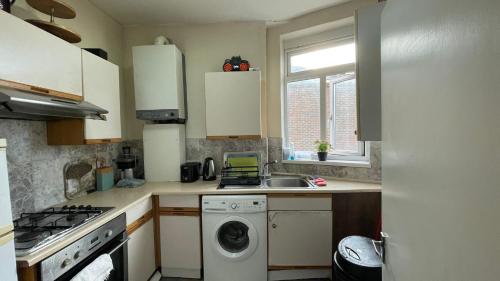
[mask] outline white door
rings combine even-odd
[[[269,211],[268,215],[269,251],[269,266],[320,266],[327,267],[331,266],[332,260],[332,224],[333,220],[331,211]]]
[[[22,19],[0,10],[0,26],[9,28],[0,28],[0,38],[2,38],[0,46],[0,80],[5,80],[30,85],[32,90],[44,92],[48,89],[76,96],[82,96],[82,86],[81,49],[78,47],[63,40],[28,23]]]
[[[160,217],[160,228],[162,276],[167,277],[200,278],[202,265],[201,256],[202,256],[201,249],[200,220],[199,216],[168,215]]]
[[[119,79],[119,67],[82,49],[83,88],[85,100],[107,110],[106,121],[98,120],[85,120],[85,140],[121,139],[121,121],[120,102]]]
[[[12,224],[11,204],[10,197],[10,192],[9,185],[7,164],[6,153],[6,143],[5,139],[0,139],[0,237],[5,234],[11,231],[13,227]]]
[[[383,174],[383,230],[389,235],[386,251],[386,264],[383,269],[384,281],[492,281],[500,279],[500,222],[500,109],[500,22],[499,17],[500,1],[482,0],[473,1],[459,0],[389,0],[382,14],[382,130],[383,148],[382,152]]]
[[[0,267],[0,280],[5,281],[17,281],[16,263],[15,254],[14,237],[13,233],[8,233],[10,234],[4,236],[0,236],[0,260],[2,264]]]

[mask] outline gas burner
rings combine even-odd
[[[15,238],[15,242],[18,243],[27,243],[35,241],[40,241],[50,236],[51,232],[47,230],[41,229],[33,229],[32,231],[26,232],[16,237]]]

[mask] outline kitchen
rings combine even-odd
[[[490,94],[500,86],[496,75],[499,42],[498,4],[490,1],[329,0],[299,1],[199,1],[1,0],[0,21],[3,25],[0,52],[0,247],[2,280],[203,280],[207,281],[328,280],[497,280],[500,228],[494,223],[498,214],[496,180],[500,131],[496,128],[498,97]]]

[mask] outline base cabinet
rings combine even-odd
[[[165,277],[197,278],[201,278],[201,253],[200,230],[200,218],[195,216],[168,215],[160,217],[161,252],[162,274]]]
[[[332,252],[332,230],[333,226],[332,199],[331,194],[300,194],[268,194],[268,259],[269,281],[280,280],[312,279],[331,278]]]
[[[155,258],[154,232],[154,225],[153,220],[149,220],[148,222],[129,235],[128,250],[128,264],[129,280],[148,280],[155,271]]]
[[[163,277],[195,278],[201,278],[202,263],[201,242],[201,225],[199,207],[199,196],[160,196],[159,201],[160,208],[159,215],[161,255],[161,272]]]
[[[332,260],[332,211],[271,211],[268,213],[269,229],[269,264],[271,269],[286,269],[303,268],[330,267]]]
[[[155,235],[154,225],[152,203],[150,199],[146,199],[130,209],[126,211],[127,231],[130,239],[128,243],[128,280],[135,281],[147,281],[156,270],[155,259],[155,248],[154,233]]]

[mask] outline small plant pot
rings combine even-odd
[[[328,152],[317,152],[318,156],[318,160],[321,161],[325,161],[327,160]]]

